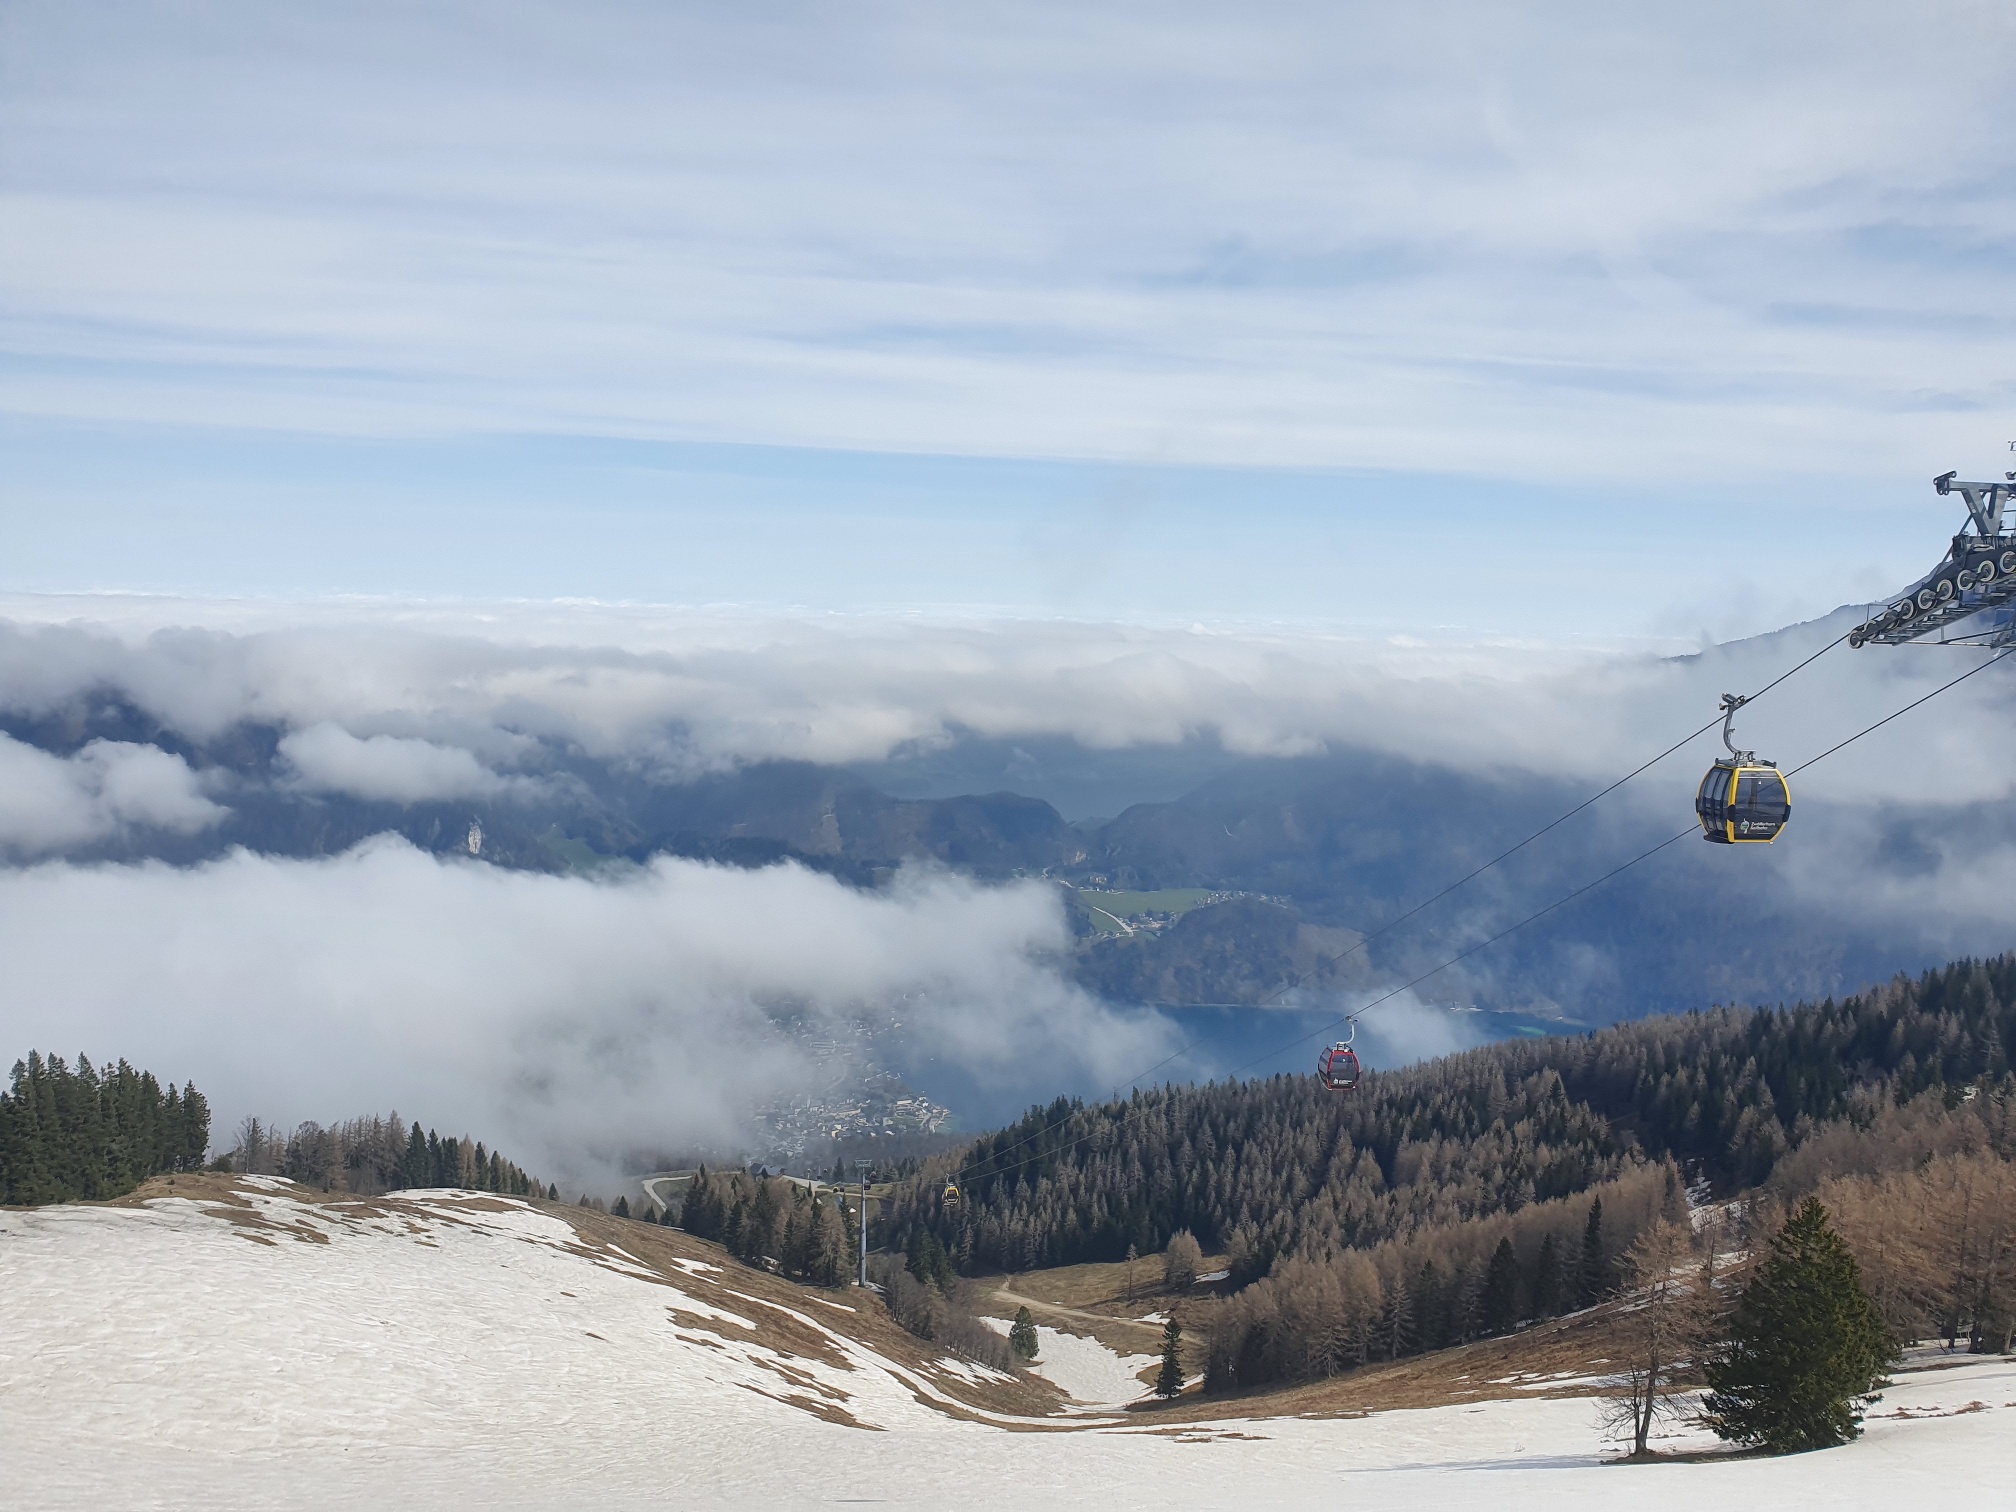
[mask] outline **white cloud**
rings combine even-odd
[[[337,792],[364,799],[409,804],[438,799],[492,797],[511,789],[512,783],[486,767],[467,750],[412,737],[377,735],[361,738],[327,720],[283,737],[278,750],[295,771],[300,786],[309,791]]]
[[[1546,479],[1745,478],[1761,467],[1860,476],[1977,444],[1981,412],[2007,412],[2002,245],[2011,231],[2010,27],[1994,7],[1951,3],[1514,9],[1456,4],[927,11],[896,3],[774,17],[621,5],[344,8],[340,16],[138,4],[109,35],[62,6],[10,19],[8,246],[0,283],[22,368],[4,402],[37,413],[360,432],[574,432],[890,450],[1389,468]]]
[[[1075,1074],[1117,1078],[1168,1053],[1160,1023],[1120,1020],[1061,981],[1048,962],[1069,939],[1054,892],[1034,884],[985,889],[946,875],[909,875],[885,893],[865,894],[791,866],[745,872],[662,859],[622,880],[587,882],[436,859],[384,839],[329,860],[281,861],[240,852],[200,867],[44,865],[0,873],[0,1044],[125,1057],[167,1076],[193,1077],[214,1101],[220,1134],[240,1115],[327,1121],[389,1106],[445,1129],[483,1132],[519,1160],[561,1176],[626,1150],[736,1139],[752,1102],[787,1093],[812,1074],[795,1041],[772,1030],[769,1009],[803,1015],[814,1027],[900,1003],[905,1028],[928,1039],[940,1061],[990,1075],[1025,1066],[1035,1087]]]
[[[229,812],[203,795],[195,774],[181,758],[146,744],[96,740],[65,760],[0,734],[0,850],[32,856],[102,840],[131,826],[191,834],[218,823]]]
[[[1131,626],[1080,622],[739,614],[585,606],[243,608],[183,602],[15,599],[12,608],[70,622],[38,626],[0,621],[0,709],[46,716],[93,692],[115,692],[194,740],[213,739],[243,720],[279,725],[319,782],[387,795],[475,791],[542,740],[673,780],[697,771],[766,758],[848,763],[944,746],[967,732],[1007,739],[1061,737],[1101,750],[1211,740],[1238,754],[1296,755],[1349,746],[1465,767],[1608,779],[1713,716],[1720,692],[1756,690],[1848,626],[1832,620],[1684,657],[1498,642],[1405,643],[1255,627]],[[2004,761],[2011,706],[1999,671],[1975,679],[1799,780],[1800,796],[1866,804],[1893,801],[1907,754],[1915,799],[1949,805],[2002,799],[2016,781]],[[1977,653],[1839,647],[1738,718],[1744,743],[1788,764],[1806,759],[1962,670]],[[1626,793],[1685,810],[1714,739],[1709,736]],[[76,621],[86,601],[99,627]],[[189,627],[207,618],[231,630]]]

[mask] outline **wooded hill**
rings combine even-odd
[[[1025,1269],[1157,1252],[1181,1229],[1233,1255],[1236,1284],[1264,1274],[1278,1257],[1370,1248],[1420,1231],[1523,1210],[1667,1160],[1724,1191],[1756,1185],[1831,1120],[1868,1119],[1925,1091],[2003,1082],[2016,1058],[2016,956],[1959,963],[1855,996],[1785,1009],[1726,1008],[1627,1023],[1579,1037],[1506,1042],[1394,1072],[1369,1072],[1356,1094],[1328,1094],[1311,1075],[1154,1090],[1093,1107],[1061,1099],[948,1159],[930,1162],[891,1195],[883,1237],[900,1248],[915,1225],[933,1232],[961,1269]],[[945,1205],[941,1186],[955,1176],[964,1200]]]
[[[80,1054],[73,1070],[61,1057],[32,1054],[14,1065],[10,1090],[0,1094],[0,1204],[27,1205],[82,1199],[99,1200],[122,1195],[150,1176],[200,1168],[207,1146],[210,1116],[207,1101],[191,1084],[179,1090],[121,1060],[102,1073]]]
[[[179,1089],[121,1060],[102,1072],[80,1054],[73,1069],[61,1057],[32,1053],[13,1067],[11,1089],[0,1093],[0,1205],[29,1206],[77,1200],[100,1201],[124,1195],[150,1176],[200,1170],[206,1160],[211,1116],[207,1099],[190,1083]],[[329,1126],[304,1122],[289,1135],[252,1117],[240,1124],[235,1146],[212,1166],[244,1173],[280,1175],[310,1186],[370,1195],[411,1187],[456,1187],[522,1196],[557,1195],[515,1164],[478,1142],[407,1125],[396,1115],[370,1116]]]
[[[288,1134],[251,1116],[239,1125],[236,1145],[219,1163],[244,1174],[273,1174],[325,1190],[371,1195],[409,1188],[458,1188],[521,1196],[558,1195],[497,1151],[486,1149],[482,1141],[441,1135],[416,1123],[408,1126],[395,1111],[388,1116],[371,1115],[326,1126],[308,1120]]]

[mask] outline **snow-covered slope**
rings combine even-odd
[[[176,1195],[123,1205],[0,1213],[0,1482],[9,1506],[800,1508],[856,1499],[914,1508],[1415,1506],[1690,1507],[1709,1502],[1786,1507],[2006,1507],[2016,1456],[2016,1365],[1984,1361],[1904,1378],[1856,1446],[1790,1460],[1605,1468],[1588,1399],[1495,1402],[1340,1419],[1268,1419],[1159,1425],[1156,1418],[1070,1412],[1052,1388],[938,1360],[849,1293],[826,1297],[712,1260],[678,1235],[471,1194],[421,1193],[370,1202],[321,1202],[274,1183],[181,1182]]]

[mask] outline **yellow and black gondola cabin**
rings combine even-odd
[[[1706,840],[1721,844],[1756,844],[1773,842],[1788,823],[1791,805],[1786,777],[1771,764],[1752,761],[1722,760],[1714,765],[1703,780],[1697,796],[1696,809]]]

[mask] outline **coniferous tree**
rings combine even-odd
[[[1550,1232],[1544,1238],[1536,1260],[1532,1288],[1533,1314],[1536,1318],[1545,1319],[1556,1316],[1561,1310],[1564,1285],[1559,1249],[1554,1235]]]
[[[1508,1237],[1500,1239],[1487,1268],[1480,1303],[1480,1327],[1483,1334],[1493,1336],[1509,1333],[1517,1326],[1520,1316],[1521,1272],[1511,1241]]]
[[[755,1193],[744,1221],[742,1258],[758,1264],[777,1248],[778,1205],[772,1182],[766,1177],[759,1176],[755,1182]]]
[[[710,1203],[712,1196],[712,1182],[704,1163],[689,1181],[683,1195],[681,1209],[681,1226],[689,1233],[701,1238],[714,1238],[719,1232]]]
[[[1156,1394],[1166,1399],[1172,1399],[1180,1395],[1184,1386],[1184,1376],[1180,1358],[1181,1325],[1173,1307],[1163,1330],[1161,1364],[1154,1389]]]
[[[630,1217],[630,1210],[626,1195],[619,1195],[612,1210],[613,1215],[626,1219]]]
[[[0,1203],[24,1205],[80,1199],[99,1200],[119,1196],[153,1175],[201,1168],[209,1141],[208,1102],[188,1083],[180,1091],[121,1060],[101,1072],[80,1054],[73,1069],[60,1057],[33,1053],[14,1065],[10,1089],[0,1092]]]
[[[1019,1307],[1012,1324],[1009,1337],[1011,1347],[1017,1356],[1024,1360],[1035,1360],[1039,1347],[1038,1333],[1030,1312],[1026,1305]]]
[[[1386,1359],[1395,1360],[1410,1352],[1415,1342],[1415,1318],[1412,1296],[1404,1275],[1395,1274],[1391,1285],[1384,1290],[1378,1328],[1380,1344]]]
[[[558,1201],[557,1184],[549,1183],[546,1196],[549,1201]]]
[[[1416,1337],[1422,1349],[1431,1350],[1444,1347],[1452,1341],[1448,1327],[1443,1278],[1433,1260],[1424,1261],[1409,1287],[1413,1298]]]
[[[731,1197],[724,1199],[724,1210],[719,1233],[720,1240],[729,1253],[739,1258],[747,1258],[744,1237],[747,1212],[738,1184],[731,1189]]]
[[[1577,1301],[1580,1306],[1588,1307],[1601,1300],[1609,1291],[1609,1269],[1604,1239],[1601,1198],[1592,1200],[1583,1236],[1577,1282]]]
[[[1829,1223],[1825,1207],[1815,1198],[1806,1199],[1771,1242],[1769,1253],[1738,1299],[1728,1341],[1708,1363],[1703,1419],[1719,1436],[1780,1454],[1834,1446],[1858,1437],[1863,1412],[1899,1355],[1863,1285],[1855,1257]]]

